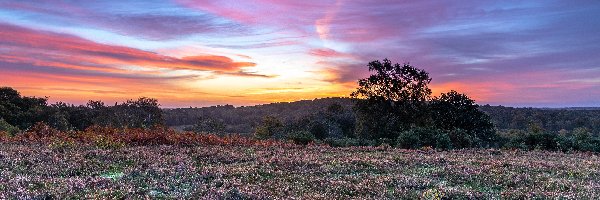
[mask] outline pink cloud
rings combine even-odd
[[[255,66],[255,64],[250,62],[236,62],[227,57],[221,56],[207,55],[179,58],[161,55],[156,53],[122,46],[106,45],[70,35],[34,30],[7,24],[0,24],[0,43],[3,44],[3,48],[12,50],[2,56],[4,62],[27,62],[33,64],[37,64],[50,65],[58,67],[82,70],[94,70],[119,72],[117,66],[137,66],[153,68],[182,69],[209,71],[238,72],[242,68]],[[34,54],[37,56],[28,56],[28,54]],[[60,60],[55,63],[54,60]]]

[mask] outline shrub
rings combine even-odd
[[[108,149],[115,149],[120,148],[125,146],[125,143],[119,141],[113,137],[106,136],[102,135],[96,135],[93,139],[93,145],[99,148]]]
[[[414,128],[409,130],[400,132],[396,142],[397,147],[411,149],[416,149],[427,146],[440,149],[448,149],[452,148],[452,143],[450,138],[447,133],[441,130],[433,128]]]
[[[564,151],[570,151],[574,150],[581,151],[585,151],[600,152],[600,138],[594,136],[590,133],[588,129],[584,128],[577,128],[570,133],[566,131],[562,131],[557,137],[557,145],[559,150]]]
[[[42,122],[37,122],[39,123],[35,123],[30,129],[26,131],[26,135],[37,138],[43,138],[47,137],[56,136],[60,134],[60,131],[53,128],[49,126]]]
[[[452,144],[453,149],[454,148],[466,148],[477,147],[479,143],[479,139],[473,136],[463,129],[454,129],[447,132]]]
[[[565,138],[560,139],[557,134],[549,133],[541,131],[534,131],[512,130],[507,130],[509,131],[499,132],[500,137],[503,142],[502,146],[505,148],[517,149],[530,150],[536,149],[541,150],[556,150],[560,148],[570,148],[569,139]]]
[[[268,139],[273,137],[277,135],[281,132],[283,128],[283,124],[281,122],[278,118],[271,116],[265,116],[262,121],[261,125],[256,128],[255,137],[259,139]]]
[[[5,132],[12,136],[16,135],[20,131],[17,127],[13,126],[7,122],[2,118],[0,118],[0,132]]]
[[[48,147],[55,150],[64,151],[64,149],[69,149],[77,146],[74,141],[70,140],[66,140],[56,139],[57,140],[53,140],[49,145],[48,143]]]
[[[295,144],[302,145],[306,145],[316,140],[316,138],[314,135],[307,131],[295,131],[297,132],[290,133],[287,137],[288,139],[293,141]]]

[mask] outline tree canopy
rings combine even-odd
[[[466,95],[453,91],[442,94],[438,97],[432,97],[429,86],[431,79],[426,71],[415,67],[409,64],[393,64],[388,58],[382,61],[373,61],[368,64],[369,70],[372,74],[367,78],[358,80],[358,88],[350,95],[357,99],[355,108],[357,112],[357,135],[369,139],[377,139],[381,138],[396,139],[400,134],[417,133],[423,132],[424,128],[428,128],[434,132],[438,130],[453,137],[453,133],[460,133],[461,137],[469,137],[470,145],[481,141],[488,142],[492,140],[493,130],[493,125],[486,114],[478,110],[478,105]],[[455,142],[462,141],[460,146],[464,146],[464,138],[456,138]],[[408,131],[415,128],[420,128],[419,131]]]

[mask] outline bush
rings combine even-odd
[[[13,136],[20,132],[19,128],[13,126],[7,122],[2,118],[0,118],[0,132],[5,132],[12,136]]]
[[[283,126],[282,122],[277,118],[272,116],[265,116],[262,121],[261,125],[256,128],[255,137],[259,139],[267,139],[272,138],[277,136],[282,132]]]
[[[534,131],[512,130],[507,130],[509,131],[499,132],[501,142],[503,142],[502,147],[507,148],[516,149],[531,150],[535,149],[542,150],[556,150],[560,148],[569,148],[571,145],[568,138],[559,138],[557,134],[549,133],[541,131]]]
[[[448,131],[448,135],[451,141],[453,149],[454,148],[458,148],[456,149],[463,148],[468,148],[477,147],[480,142],[479,143],[480,140],[470,134],[466,130],[462,129],[456,129]]]
[[[565,131],[560,133],[557,137],[557,148],[562,151],[570,151],[574,150],[581,151],[585,151],[600,152],[600,138],[594,136],[590,133],[588,129],[582,128],[577,128],[571,133]]]
[[[125,146],[125,143],[119,141],[113,137],[106,136],[102,135],[95,135],[97,136],[93,137],[93,145],[99,148],[108,149],[116,149],[121,148]]]
[[[448,134],[444,131],[438,129],[432,128],[414,128],[409,130],[400,132],[398,137],[396,141],[397,147],[411,149],[417,149],[423,147],[431,147],[441,149],[452,149],[452,143],[450,138]]]
[[[288,139],[293,141],[295,144],[302,145],[306,145],[316,140],[316,138],[314,135],[307,131],[297,131],[288,135]]]

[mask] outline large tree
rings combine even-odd
[[[395,139],[402,134],[410,134],[425,130],[434,130],[447,136],[451,139],[452,145],[459,148],[477,146],[485,146],[491,143],[495,134],[492,123],[486,114],[478,110],[478,105],[466,95],[453,91],[445,93],[438,97],[431,97],[431,90],[428,86],[431,80],[427,72],[407,64],[392,64],[390,60],[386,59],[382,62],[378,61],[369,62],[368,67],[372,74],[367,78],[358,80],[359,87],[350,95],[356,99],[357,123],[356,133],[360,136],[367,139],[378,139],[382,138]],[[420,131],[410,131],[416,128]]]
[[[428,73],[409,64],[393,64],[389,59],[385,59],[381,62],[377,60],[368,63],[369,71],[373,73],[367,78],[358,80],[359,87],[350,95],[358,100],[355,108],[357,112],[357,134],[363,138],[372,139],[386,138],[391,139],[395,139],[398,131],[409,129],[412,127],[424,126],[428,123],[427,104],[431,91],[428,86],[431,81]]]

